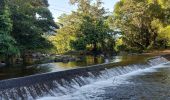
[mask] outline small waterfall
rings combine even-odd
[[[60,96],[70,94],[74,92],[81,87],[98,81],[109,79],[109,78],[129,73],[140,69],[144,69],[150,67],[160,64],[168,62],[169,61],[162,57],[151,58],[146,64],[136,64],[125,66],[118,66],[111,68],[108,69],[103,67],[103,69],[101,70],[95,70],[92,68],[84,68],[71,70],[58,72],[54,73],[50,73],[39,75],[30,76],[23,78],[15,79],[0,81],[0,100],[32,100],[46,96]],[[93,66],[96,67],[98,66]]]
[[[158,58],[154,59],[153,58],[148,61],[148,63],[152,66],[158,65],[158,64],[167,62],[168,60],[163,57],[156,57]]]

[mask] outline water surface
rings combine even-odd
[[[146,86],[146,88],[149,88],[148,84],[151,86],[151,89],[156,87],[152,84],[155,83],[159,85],[156,85],[161,87],[160,80],[157,81],[159,82],[149,81],[148,83],[139,78],[137,77],[143,75],[147,78],[148,73],[151,73],[151,75],[155,75],[153,73],[157,72],[162,68],[169,68],[169,61],[163,57],[156,57],[145,61],[145,63],[138,63],[127,65],[121,66],[123,65],[115,66],[109,67],[109,68],[102,66],[97,65],[97,66],[86,68],[82,68],[70,70],[51,73],[36,75],[31,76],[27,77],[14,79],[10,80],[0,81],[0,99],[13,100],[33,100],[37,99],[48,100],[100,100],[111,100],[116,99],[114,100],[126,99],[130,100],[134,98],[135,100],[139,100],[141,99],[137,97],[142,93],[146,91],[138,90],[141,85],[141,90],[142,88],[144,86]],[[161,73],[160,78],[165,78]],[[162,71],[163,75],[166,72]],[[117,62],[121,64],[124,62]],[[152,76],[151,78],[153,77],[153,79],[157,79]],[[168,74],[164,76],[168,76],[170,74]],[[163,87],[163,91],[164,93],[164,89]],[[115,63],[112,64],[115,65]],[[146,96],[148,95],[143,95]]]
[[[96,82],[92,84],[87,85],[80,88],[75,92],[72,94],[54,97],[46,97],[39,99],[42,100],[169,100],[170,98],[170,63],[166,63],[168,64],[163,64],[155,66],[149,68],[141,69],[125,74],[105,80]]]
[[[31,75],[37,74],[50,72],[54,72],[66,70],[70,69],[83,67],[87,67],[91,65],[101,64],[106,63],[117,63],[117,65],[124,65],[140,63],[144,62],[149,58],[154,56],[157,54],[146,55],[142,54],[144,55],[135,55],[117,56],[104,57],[102,56],[82,56],[82,61],[77,61],[65,63],[60,62],[56,63],[38,64],[40,65],[24,66],[24,65],[20,67],[10,67],[0,68],[0,80],[13,78],[26,76]]]

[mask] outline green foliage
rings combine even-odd
[[[74,40],[70,41],[70,46],[76,50],[86,50],[86,46],[87,44],[84,38],[79,38],[79,39],[72,41]]]
[[[114,12],[114,21],[113,26],[119,30],[121,30],[123,34],[122,33],[122,37],[124,44],[127,48],[137,50],[143,50],[155,48],[160,48],[163,43],[164,46],[165,48],[168,42],[165,42],[164,38],[159,37],[162,36],[159,34],[164,34],[159,30],[163,30],[161,28],[165,27],[170,24],[169,23],[168,21],[170,17],[169,16],[170,12],[167,4],[169,1],[163,0],[122,0],[116,4]],[[170,33],[167,32],[166,35]]]
[[[48,39],[53,43],[54,47],[52,50],[52,52],[57,53],[64,53],[69,51],[73,48],[70,47],[70,42],[74,40],[75,40],[76,34],[74,33],[78,33],[79,27],[79,23],[80,21],[79,16],[74,13],[70,15],[68,15],[64,14],[60,16],[58,24],[59,24],[61,28],[58,30],[57,31],[56,35],[54,36],[49,36],[49,38]]]
[[[16,46],[16,41],[10,36],[6,34],[0,34],[0,53],[5,56],[12,56],[19,55],[19,50]]]
[[[10,12],[8,8],[6,0],[1,0],[0,3],[1,4],[0,7],[1,5],[0,10],[0,54],[7,58],[7,57],[12,56],[18,55],[19,53],[19,51],[16,45],[16,42],[14,38],[10,36],[12,35],[10,34],[12,30],[12,22],[10,18]]]
[[[74,39],[74,37],[71,37],[73,36],[66,34],[68,33],[58,33],[54,36],[50,36],[49,35],[48,40],[51,41],[54,46],[51,51],[51,52],[56,53],[63,53],[67,52],[71,50],[70,45],[70,41]]]
[[[13,29],[11,33],[12,37],[14,37],[19,46],[19,47],[22,51],[29,50],[33,50],[44,49],[52,47],[52,44],[46,39],[44,34],[48,34],[53,31],[57,27],[53,20],[51,13],[47,7],[48,7],[48,5],[47,0],[10,0],[9,2],[11,13],[11,17],[13,21]]]
[[[66,45],[62,48],[66,48],[70,47],[67,51],[74,49],[75,50],[83,50],[102,51],[113,51],[114,45],[114,38],[111,30],[107,21],[107,17],[104,15],[106,14],[105,9],[101,6],[102,2],[100,0],[96,0],[95,3],[92,4],[91,0],[71,0],[72,5],[73,4],[77,4],[78,6],[78,10],[69,15],[63,15],[58,19],[60,19],[59,22],[61,25],[61,30],[60,28],[57,32],[56,39],[59,40],[59,38],[57,39],[57,35],[58,36],[63,34],[63,39],[61,39],[63,44],[60,44],[59,42],[55,44],[57,48],[57,52],[60,48],[58,47],[63,47],[60,45]],[[67,35],[68,36],[64,36],[64,34]]]
[[[0,0],[0,54],[7,60],[6,63],[13,64],[14,62],[14,58],[20,54],[24,54],[27,50],[32,50],[36,51],[42,49],[49,49],[53,46],[51,42],[47,40],[46,36],[53,32],[58,27],[54,22],[52,15],[48,8],[48,1],[46,0]]]
[[[93,46],[92,47],[92,50],[97,51],[97,50],[102,51],[106,50],[106,49],[110,50],[107,47],[113,48],[112,44],[114,44],[114,41],[111,40],[114,40],[112,36],[111,31],[108,25],[104,20],[105,19],[99,19],[89,16],[84,16],[83,19],[83,24],[80,25],[80,30],[81,34],[79,35],[80,37],[80,41],[84,41],[85,42],[84,45],[86,42],[86,46],[89,45]],[[108,42],[111,42],[110,45],[105,45],[110,43]]]
[[[170,46],[170,25],[169,25],[165,27],[161,27],[159,30],[159,35],[158,33],[159,37],[160,38],[157,38],[163,42],[162,45],[165,46]]]
[[[125,47],[122,39],[120,38],[119,37],[116,41],[116,44],[115,49],[117,52],[121,51],[125,51]]]

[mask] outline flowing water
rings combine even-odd
[[[168,99],[169,96],[167,91],[170,89],[170,83],[168,78],[170,74],[167,73],[170,72],[170,64],[168,60],[163,57],[157,57],[149,60],[145,63],[139,64],[134,64],[123,66],[116,66],[111,68],[104,67],[106,68],[94,66],[87,68],[82,68],[51,73],[44,74],[26,77],[25,78],[8,80],[2,81],[0,83],[0,96],[2,100],[6,99],[19,100],[23,100],[21,99],[28,100],[26,99],[32,100],[36,99],[43,100],[130,100],[138,100],[142,99],[151,100],[152,96],[156,98],[160,96],[159,92]],[[97,67],[98,70],[93,70]],[[163,90],[158,90],[161,88]]]
[[[67,94],[62,96],[58,96],[52,97],[47,96],[43,98],[38,99],[41,100],[169,100],[170,98],[170,90],[169,92],[170,86],[170,63],[165,63],[167,64],[162,64],[148,68],[144,69],[139,69],[135,71],[115,77],[110,78],[105,80],[100,81],[87,85],[81,87],[75,92],[71,94]]]

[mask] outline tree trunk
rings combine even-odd
[[[93,50],[92,50],[94,54],[97,54],[97,43],[94,43],[93,46]]]
[[[156,41],[157,35],[154,31],[153,36],[153,48],[156,48],[156,44],[157,46]]]
[[[29,51],[27,52],[25,51],[22,55],[23,63],[24,65],[28,65],[33,64],[33,59],[30,52]]]
[[[15,56],[11,56],[7,55],[5,58],[6,65],[9,66],[14,66],[16,63],[16,57]]]

